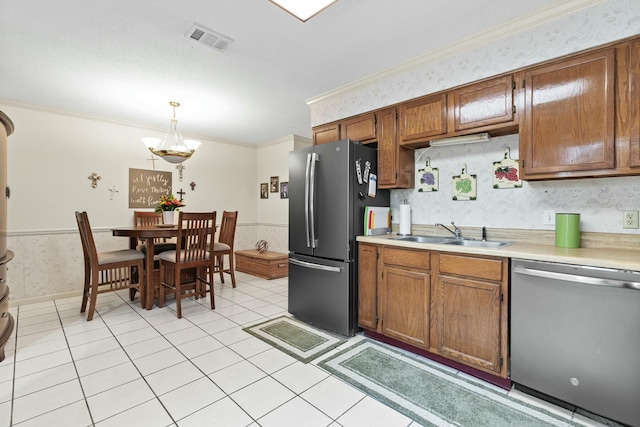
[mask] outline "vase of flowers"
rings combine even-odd
[[[186,206],[181,199],[177,199],[171,194],[160,196],[160,201],[159,206],[155,207],[155,212],[162,212],[163,220],[163,224],[174,224],[174,217],[175,211],[179,210],[179,208]]]

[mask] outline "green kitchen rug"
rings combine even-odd
[[[243,329],[249,333],[273,346],[299,360],[306,363],[324,354],[345,342],[345,339],[315,328],[288,316],[284,316],[245,328]]]
[[[318,365],[424,426],[454,427],[516,427],[579,426],[576,423],[493,390],[478,383],[438,368],[409,355],[392,349],[370,340],[364,340],[321,361]]]

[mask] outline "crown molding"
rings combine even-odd
[[[399,65],[388,68],[380,72],[368,76],[306,100],[307,105],[311,106],[317,103],[393,76],[442,59],[474,49],[493,42],[555,20],[561,17],[573,14],[583,9],[602,3],[607,0],[571,0],[558,5],[551,6],[525,16],[508,21],[478,34],[473,35],[438,49],[433,50],[412,60]]]

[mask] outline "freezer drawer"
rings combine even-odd
[[[640,364],[637,359],[640,351],[640,273],[518,260],[512,260],[511,311],[511,379],[517,383],[593,412],[633,426],[640,426],[640,407],[637,400],[640,395]]]
[[[290,313],[301,320],[314,326],[347,336],[354,336],[356,325],[355,318],[357,314],[354,306],[355,296],[351,276],[353,263],[347,262],[320,259],[312,257],[289,255],[289,285],[288,308]]]

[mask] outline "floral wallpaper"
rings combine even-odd
[[[419,224],[449,223],[453,220],[460,226],[537,229],[553,230],[553,226],[543,225],[543,212],[550,209],[558,213],[564,212],[581,213],[581,231],[640,234],[639,230],[622,229],[622,211],[626,209],[640,209],[640,177],[601,178],[532,182],[524,181],[521,188],[495,189],[493,179],[493,162],[503,160],[506,146],[510,149],[510,158],[518,159],[518,135],[510,135],[492,139],[488,142],[446,147],[433,147],[415,151],[416,171],[425,167],[427,157],[432,168],[437,168],[439,177],[438,192],[420,192],[416,189],[406,190],[391,190],[391,204],[395,209],[406,200],[411,206],[412,223]],[[477,199],[467,201],[453,200],[453,177],[460,175],[465,164],[468,174],[477,176]]]

